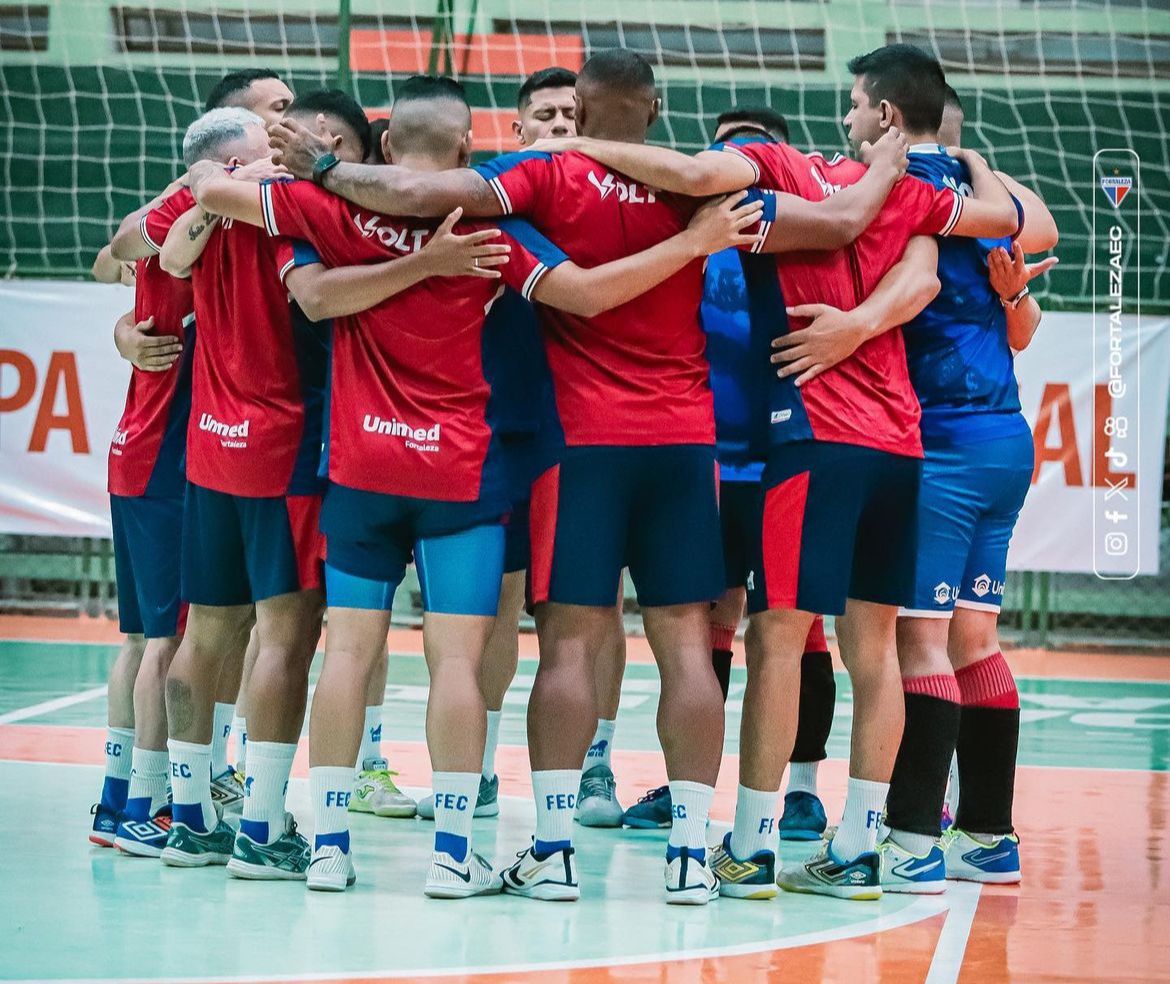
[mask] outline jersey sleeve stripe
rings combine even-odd
[[[153,241],[148,231],[147,221],[149,213],[140,219],[139,227],[142,238],[148,247],[156,253],[160,253],[162,247]]]
[[[184,329],[191,327],[195,320],[195,315],[193,311],[183,317],[181,324]]]
[[[492,188],[496,195],[504,214],[510,215],[513,211],[512,204],[508,195],[502,184],[496,176],[489,180],[489,184]]]
[[[753,169],[756,183],[760,182],[761,174],[758,164],[749,156],[745,154],[736,146],[732,144],[726,144],[723,148],[724,151],[736,154],[749,163]]]
[[[260,185],[260,194],[262,209],[262,213],[265,229],[270,236],[279,236],[280,234],[276,224],[272,199],[271,185]]]
[[[760,224],[760,237],[757,242],[752,245],[750,252],[758,254],[763,252],[763,248],[766,240],[774,224],[774,221],[764,220]]]
[[[951,214],[946,224],[939,234],[944,237],[950,235],[958,221],[961,215],[963,206],[963,196],[956,192],[952,192],[954,199]]]
[[[549,267],[542,263],[538,263],[533,269],[526,280],[521,291],[521,296],[526,300],[531,301],[533,292],[543,275],[548,272]]]
[[[289,271],[295,268],[297,264],[295,257],[289,260],[279,269],[279,281],[283,284]]]

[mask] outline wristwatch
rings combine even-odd
[[[324,176],[329,171],[340,163],[340,159],[332,152],[328,152],[317,159],[314,163],[312,173],[312,181],[320,185],[323,184]]]
[[[1017,309],[1024,299],[1030,292],[1029,288],[1026,284],[1018,293],[1009,298],[1000,298],[1002,306],[1005,308]]]

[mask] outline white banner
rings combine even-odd
[[[123,287],[48,281],[0,281],[0,532],[58,535],[108,536],[110,531],[106,485],[107,446],[121,413],[129,371],[112,346],[112,324],[133,305],[132,290]],[[1034,433],[1037,461],[1032,490],[1011,544],[1010,569],[1093,572],[1095,538],[1106,545],[1107,521],[1095,513],[1094,481],[1100,500],[1111,485],[1122,487],[1108,507],[1134,509],[1140,513],[1140,541],[1112,560],[1100,548],[1096,552],[1097,571],[1133,571],[1139,550],[1141,573],[1157,572],[1159,522],[1170,369],[1170,319],[1148,318],[1142,328],[1140,376],[1140,449],[1136,460],[1109,459],[1103,421],[1111,415],[1107,352],[1101,352],[1095,376],[1091,314],[1048,314],[1030,348],[1017,359],[1022,405]],[[1122,352],[1136,376],[1135,342],[1123,338]]]

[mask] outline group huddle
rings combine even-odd
[[[459,83],[426,75],[395,82],[391,118],[372,125],[353,99],[336,89],[294,96],[271,71],[234,72],[217,85],[183,139],[183,176],[124,221],[93,267],[97,278],[135,283],[135,306],[114,329],[119,351],[136,366],[108,462],[123,649],[111,673],[106,777],[89,840],[180,868],[224,864],[235,878],[306,880],[310,890],[343,891],[357,880],[348,813],[434,820],[436,834],[423,892],[438,899],[508,892],[548,901],[579,898],[573,824],[666,828],[666,902],[702,905],[719,896],[765,900],[781,889],[855,899],[944,891],[947,877],[1014,883],[1021,875],[1012,809],[1019,698],[995,633],[1010,537],[1032,474],[1032,440],[1020,410],[1012,363],[1041,321],[1026,284],[1056,261],[1024,262],[1056,244],[1056,228],[1041,199],[960,145],[962,109],[936,61],[912,46],[890,45],[854,59],[847,128],[858,158],[795,151],[783,116],[766,107],[733,107],[719,117],[711,148],[692,157],[644,142],[661,109],[650,64],[625,48],[593,54],[578,74],[556,67],[533,74],[518,92],[517,150],[471,166],[471,113]],[[379,747],[391,604],[411,562],[421,585],[433,794],[417,804],[399,789]],[[531,846],[502,870],[472,850],[472,818],[498,814],[495,755],[504,696],[517,668],[517,622],[526,603],[536,619],[540,657],[527,712],[536,824]],[[620,584],[628,568],[662,682],[657,722],[669,782],[623,811],[610,759],[625,660]],[[850,780],[841,825],[829,827],[815,786],[836,699],[822,616],[832,615],[854,695]],[[707,821],[722,757],[732,644],[746,611],[746,662],[735,827],[713,846]],[[325,659],[308,714],[312,840],[299,833],[284,798],[307,707],[308,675],[326,614]],[[777,871],[778,838],[819,842],[811,858]],[[951,759],[957,759],[957,807],[942,829]],[[241,761],[226,761],[233,720]]]

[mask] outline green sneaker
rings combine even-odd
[[[481,775],[475,808],[473,814],[475,818],[497,816],[499,812],[498,798],[499,776],[494,774],[490,780]],[[417,805],[417,814],[420,819],[427,820],[434,820],[434,797],[432,793],[419,801]]]
[[[285,814],[285,830],[276,840],[269,844],[258,843],[242,831],[236,834],[231,858],[227,863],[228,874],[238,878],[257,880],[305,880],[311,857],[310,846],[305,837],[298,832],[295,820],[290,812]]]
[[[180,867],[196,867],[227,864],[232,856],[235,831],[224,820],[219,820],[215,828],[209,833],[196,832],[182,822],[172,822],[166,844],[161,853],[160,858],[165,865]]]
[[[398,773],[389,769],[385,759],[364,759],[362,770],[356,777],[355,787],[347,809],[351,812],[373,814],[380,817],[401,818],[411,818],[415,816],[417,807],[415,801],[397,787],[393,779]]]

